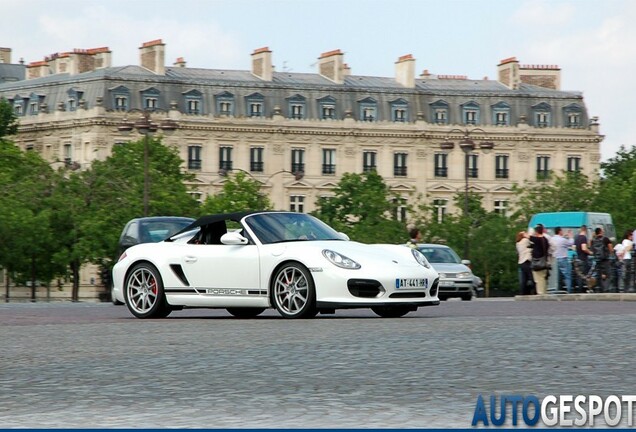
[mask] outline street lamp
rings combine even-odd
[[[478,148],[482,150],[488,151],[494,148],[494,142],[482,141],[479,144],[469,137],[476,132],[485,133],[485,131],[480,128],[474,128],[472,129],[453,129],[449,131],[444,141],[440,145],[440,149],[447,151],[454,149],[454,143],[449,139],[450,135],[457,133],[463,134],[458,143],[460,148],[464,153],[464,175],[465,179],[464,200],[464,214],[467,218],[469,215],[469,166],[470,156],[473,151]],[[469,258],[469,236],[466,234],[464,256],[465,260]]]
[[[161,121],[159,125],[151,120],[150,116],[151,112],[148,110],[139,110],[133,109],[128,112],[137,112],[141,111],[142,115],[136,122],[129,121],[126,116],[119,125],[118,130],[123,133],[127,133],[135,129],[144,136],[144,157],[143,161],[144,177],[143,200],[143,217],[149,216],[150,186],[149,153],[149,144],[150,136],[156,132],[159,128],[165,131],[173,131],[177,129],[178,125],[175,121],[168,118]]]

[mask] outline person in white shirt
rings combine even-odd
[[[560,227],[556,227],[554,236],[549,239],[553,247],[552,255],[556,260],[559,273],[563,278],[568,294],[572,293],[572,277],[571,264],[568,255],[568,250],[574,245],[574,241],[571,230],[568,231],[568,237],[563,237],[563,229]]]
[[[625,233],[621,244],[623,248],[623,282],[624,292],[634,292],[634,282],[633,259],[632,259],[634,243],[633,242],[633,232],[629,230],[625,232]]]

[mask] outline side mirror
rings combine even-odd
[[[460,260],[462,261],[460,262],[468,267],[472,266],[471,265],[471,261],[469,260],[463,259],[465,260]]]
[[[346,234],[342,232],[339,232],[339,234],[343,240],[348,241],[350,240],[349,236]]]
[[[228,232],[221,236],[220,240],[222,244],[227,245],[244,245],[248,244],[248,239],[243,236],[237,232]]]

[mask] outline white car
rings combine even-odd
[[[158,318],[185,307],[223,308],[236,317],[255,317],[268,308],[276,308],[284,318],[308,318],[320,313],[332,313],[339,308],[370,308],[380,317],[400,317],[422,306],[439,305],[438,290],[438,274],[419,251],[398,245],[370,245],[353,242],[313,216],[290,212],[246,212],[202,217],[163,242],[136,245],[126,250],[113,269],[114,297],[126,304],[132,314],[139,318]]]

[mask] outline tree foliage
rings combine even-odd
[[[0,98],[0,140],[9,135],[13,135],[17,133],[18,121],[13,109],[10,103],[4,98]]]
[[[262,184],[241,171],[237,171],[235,175],[229,174],[224,184],[221,192],[215,195],[208,196],[201,209],[203,214],[208,214],[229,213],[252,210],[270,210],[272,206],[271,202],[267,196],[261,190]]]
[[[339,231],[346,233],[351,239],[367,243],[393,243],[406,242],[407,236],[405,223],[397,220],[398,207],[403,203],[399,197],[391,193],[381,176],[374,172],[369,172],[363,174],[345,173],[334,190],[334,197],[319,197],[315,215]]]

